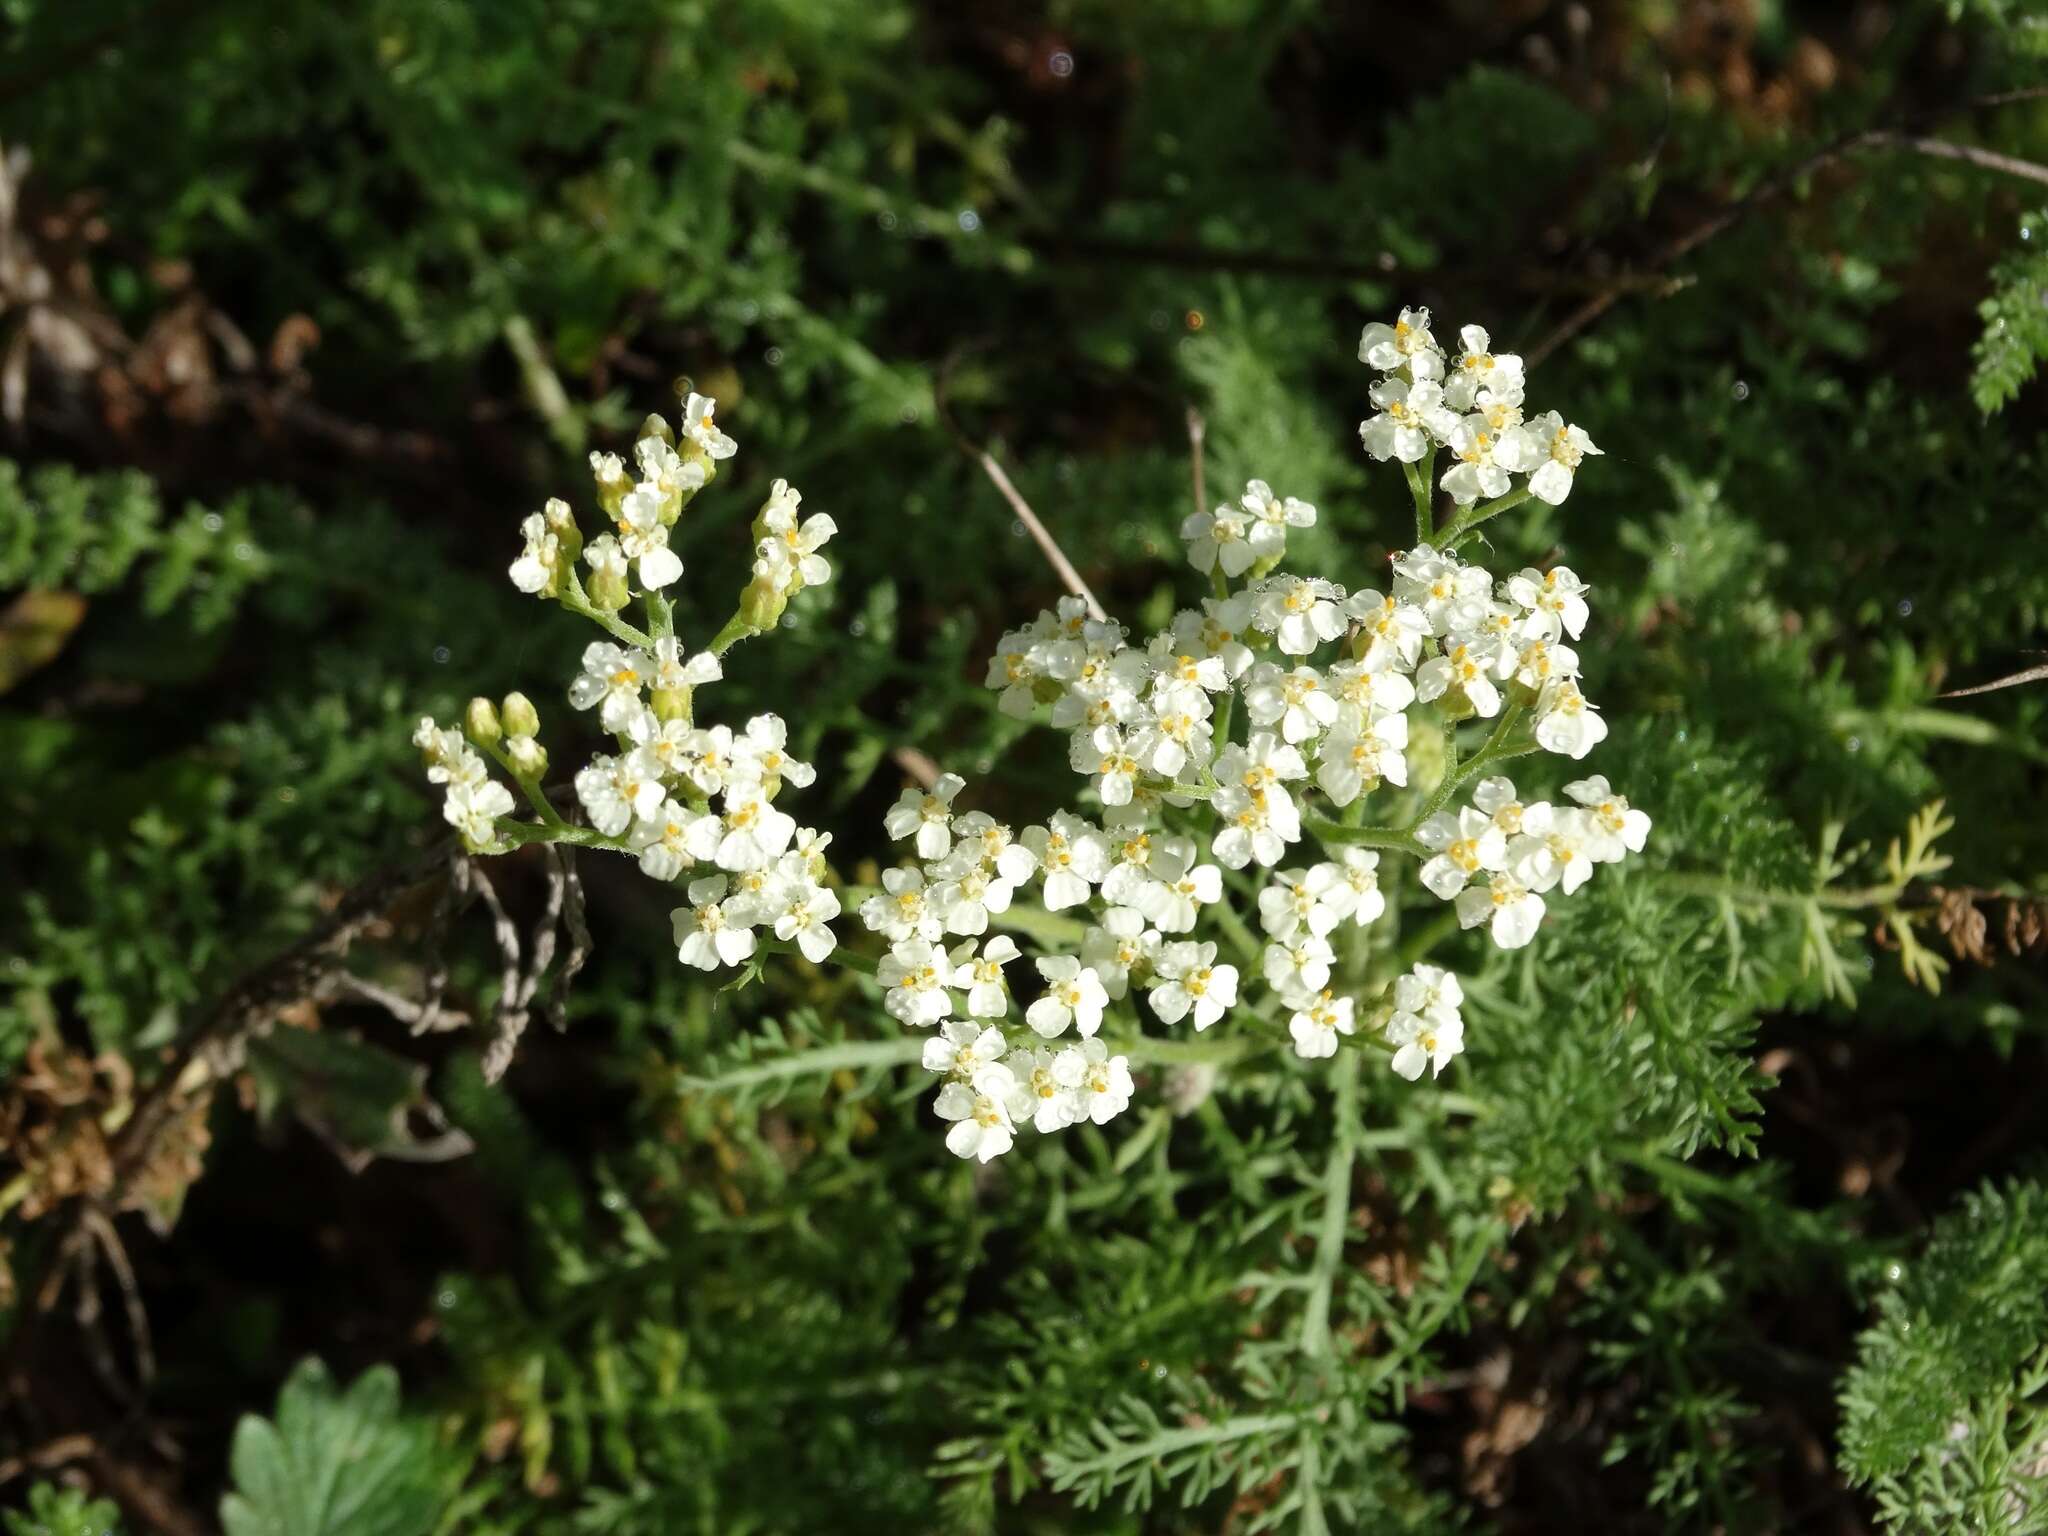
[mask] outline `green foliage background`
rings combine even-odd
[[[2042,971],[1998,946],[1999,902],[2048,898],[2043,686],[1940,699],[2036,661],[2048,606],[2043,192],[2023,174],[1850,139],[1880,129],[2048,163],[2040,16],[2026,4],[1352,7],[1293,0],[649,3],[3,0],[0,136],[33,152],[39,208],[85,193],[104,230],[78,256],[113,324],[139,338],[195,294],[257,344],[195,412],[162,397],[115,419],[100,380],[38,361],[0,491],[0,593],[76,593],[86,606],[46,656],[0,631],[0,1072],[19,1081],[51,1050],[124,1061],[144,1084],[235,984],[440,830],[406,738],[416,715],[521,686],[554,724],[578,630],[505,584],[517,522],[686,379],[714,394],[742,455],[677,533],[707,635],[744,578],[746,518],[777,475],[839,521],[835,580],[782,636],[735,653],[728,714],[779,707],[822,777],[806,801],[848,873],[876,856],[904,745],[972,774],[998,815],[1041,817],[1065,788],[1064,746],[998,715],[978,679],[988,643],[1059,590],[955,436],[992,447],[1113,612],[1149,626],[1191,589],[1172,536],[1190,498],[1185,409],[1203,412],[1211,494],[1258,474],[1323,509],[1299,565],[1366,586],[1405,531],[1405,495],[1358,454],[1357,326],[1408,301],[1531,349],[1592,300],[1613,300],[1537,369],[1534,386],[1606,448],[1566,506],[1495,523],[1497,570],[1554,555],[1596,584],[1588,687],[1617,725],[1594,764],[1658,820],[1642,868],[1597,883],[1515,956],[1469,943],[1470,1055],[1434,1095],[1373,1072],[1253,1053],[1102,1131],[1076,1131],[977,1177],[940,1149],[904,1044],[859,978],[788,966],[743,993],[711,993],[671,961],[662,896],[623,868],[587,868],[597,948],[563,1033],[536,1026],[498,1088],[462,1033],[414,1038],[370,1009],[330,1003],[318,1019],[384,1114],[431,1098],[475,1149],[457,1162],[341,1168],[329,1069],[252,1056],[253,1118],[222,1094],[199,1182],[121,1221],[157,1369],[91,1370],[93,1331],[34,1305],[68,1207],[29,1221],[8,1185],[4,1460],[86,1433],[102,1451],[0,1484],[11,1530],[67,1532],[161,1522],[132,1479],[233,1533],[905,1531],[2048,1529]],[[1882,849],[1937,797],[1956,823],[1940,845],[1992,919],[1991,965],[1957,959],[1937,996],[1910,985],[1840,893],[1883,883]],[[482,1013],[498,983],[480,930],[452,941],[453,1000]],[[402,991],[431,963],[403,919],[363,973]],[[353,1454],[363,1506],[307,1503],[307,1480]],[[304,320],[319,338],[300,365],[260,355]],[[535,868],[507,859],[507,899],[537,903]],[[13,288],[0,325],[27,337],[33,296]]]

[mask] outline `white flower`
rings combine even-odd
[[[1051,819],[1048,827],[1027,827],[1019,837],[1027,849],[1035,855],[1044,876],[1044,907],[1055,912],[1087,901],[1093,885],[1105,877],[1109,865],[1107,840],[1099,830],[1072,814],[1058,811]]]
[[[1359,425],[1359,433],[1364,450],[1377,461],[1396,460],[1409,464],[1427,457],[1455,426],[1458,416],[1445,408],[1442,386],[1427,378],[1413,383],[1395,376],[1381,380],[1370,389],[1370,399],[1380,412]]]
[[[1461,929],[1488,925],[1493,940],[1501,949],[1516,949],[1524,946],[1532,940],[1544,916],[1545,906],[1542,898],[1506,873],[1490,873],[1485,886],[1468,886],[1457,895],[1455,903]]]
[[[1247,542],[1255,554],[1262,560],[1276,560],[1285,552],[1287,528],[1313,526],[1317,516],[1315,507],[1292,497],[1283,499],[1275,495],[1265,481],[1253,479],[1248,484],[1240,504],[1253,519]]]
[[[1642,852],[1651,827],[1651,820],[1644,812],[1631,808],[1626,798],[1612,792],[1605,777],[1597,775],[1565,785],[1565,793],[1587,809],[1588,855],[1594,862],[1618,862],[1625,852]]]
[[[1496,498],[1505,494],[1510,486],[1510,472],[1532,468],[1539,453],[1521,427],[1499,432],[1485,415],[1477,414],[1465,418],[1453,432],[1449,443],[1456,462],[1441,479],[1441,487],[1461,506],[1470,505],[1481,497]]]
[[[625,557],[637,563],[637,573],[643,588],[657,591],[671,584],[683,574],[682,561],[668,548],[668,529],[662,520],[663,499],[656,487],[638,486],[625,497],[620,510],[620,548]]]
[[[1071,1023],[1084,1036],[1095,1035],[1109,999],[1096,972],[1071,956],[1040,957],[1035,965],[1048,986],[1045,994],[1027,1008],[1026,1022],[1043,1037],[1052,1038],[1064,1034]]]
[[[727,786],[721,836],[714,857],[719,868],[729,871],[757,870],[770,863],[786,849],[795,831],[794,819],[771,804],[760,787],[735,782]]]
[[[1508,869],[1515,879],[1532,891],[1545,892],[1555,888],[1570,896],[1593,874],[1593,863],[1589,855],[1589,828],[1586,814],[1575,808],[1555,808],[1543,802],[1524,808],[1520,835],[1511,839],[1508,851]]]
[[[1501,707],[1500,695],[1492,677],[1497,665],[1473,645],[1454,640],[1448,643],[1445,653],[1422,663],[1416,674],[1417,698],[1425,702],[1434,701],[1449,692],[1461,693],[1476,715],[1490,719]]]
[[[1503,776],[1493,776],[1480,780],[1474,788],[1472,796],[1474,806],[1490,818],[1505,836],[1512,837],[1522,832],[1525,807],[1519,799],[1513,781]]]
[[[876,977],[885,990],[885,1009],[902,1023],[920,1027],[934,1024],[952,1014],[953,1002],[946,985],[954,971],[947,956],[937,945],[919,938],[896,942],[878,964]]]
[[[1177,705],[1160,707],[1152,720],[1134,730],[1128,738],[1128,751],[1140,768],[1166,779],[1176,779],[1190,761],[1205,762],[1212,753],[1212,732],[1208,717],[1210,708],[1205,699],[1198,711]]]
[[[947,860],[971,860],[992,868],[1000,879],[1014,887],[1028,880],[1038,867],[1036,856],[1015,837],[1011,828],[981,811],[970,811],[955,818],[951,827],[955,845]],[[950,865],[943,873],[952,876],[957,872]]]
[[[1341,589],[1326,580],[1295,576],[1277,576],[1262,584],[1254,614],[1255,628],[1274,635],[1281,652],[1302,657],[1345,632],[1346,618],[1338,603],[1345,597]]]
[[[971,940],[955,948],[949,957],[953,967],[950,985],[967,993],[967,1013],[974,1018],[1000,1018],[1007,1014],[1011,998],[1002,967],[1019,955],[1018,945],[1006,935],[998,935],[983,942],[978,958],[974,955],[975,945]]]
[[[1187,543],[1189,564],[1198,572],[1208,573],[1220,567],[1226,577],[1234,578],[1241,575],[1255,563],[1258,557],[1250,542],[1251,519],[1241,511],[1220,505],[1213,513],[1193,513],[1185,519],[1179,532]]]
[[[1098,975],[1108,997],[1118,1000],[1126,996],[1132,971],[1152,966],[1163,943],[1159,931],[1147,928],[1145,914],[1127,907],[1113,906],[1105,912],[1101,925],[1089,927],[1084,935],[1081,960]]]
[[[1566,425],[1554,410],[1532,419],[1523,430],[1542,460],[1529,481],[1529,493],[1548,503],[1561,504],[1570,494],[1575,474],[1584,457],[1601,453],[1584,431],[1574,425]]]
[[[1094,777],[1098,794],[1106,806],[1126,805],[1130,802],[1141,765],[1128,746],[1123,732],[1111,724],[1103,724],[1084,735],[1077,733],[1070,746],[1070,764],[1077,772]]]
[[[1409,734],[1406,715],[1395,714],[1379,717],[1361,734],[1355,725],[1340,724],[1321,745],[1316,776],[1317,784],[1338,807],[1348,805],[1360,795],[1377,788],[1382,781],[1401,786],[1407,782],[1407,765],[1403,751]]]
[[[1449,811],[1438,812],[1416,828],[1416,840],[1436,853],[1421,866],[1420,877],[1425,887],[1444,900],[1453,899],[1478,872],[1504,870],[1506,861],[1506,837],[1486,813],[1474,807],[1464,807],[1454,817]]]
[[[1372,323],[1364,327],[1359,345],[1358,360],[1384,373],[1391,373],[1407,367],[1413,379],[1442,379],[1444,369],[1443,355],[1430,330],[1428,309],[1403,308],[1396,324]]]
[[[908,787],[884,816],[884,827],[890,837],[896,840],[914,836],[914,848],[920,858],[934,860],[944,857],[952,847],[951,803],[964,786],[964,781],[958,774],[942,773],[929,790]]]
[[[1213,863],[1190,867],[1176,879],[1156,882],[1143,893],[1141,912],[1163,933],[1187,932],[1194,927],[1200,906],[1220,901],[1222,894],[1221,869]]]
[[[954,1020],[944,1023],[939,1032],[926,1040],[923,1048],[922,1063],[926,1070],[951,1075],[963,1081],[971,1081],[982,1068],[1002,1058],[1007,1050],[1007,1043],[1000,1029],[968,1020]]]
[[[1293,745],[1318,737],[1338,716],[1340,707],[1337,699],[1325,688],[1323,678],[1314,667],[1304,664],[1287,671],[1272,663],[1259,663],[1248,673],[1243,690],[1247,714],[1254,723],[1264,726],[1278,725],[1281,739]]]
[[[958,935],[979,935],[987,930],[991,914],[1005,913],[1011,904],[1016,884],[979,859],[958,859],[962,846],[956,845],[955,853],[931,866],[939,881],[930,888],[929,904],[942,920],[946,931]]]
[[[572,681],[567,695],[572,706],[580,710],[598,706],[600,722],[606,731],[624,733],[642,710],[641,692],[657,675],[656,661],[644,651],[628,649],[606,641],[591,642],[583,653],[579,675]]]
[[[1418,963],[1408,975],[1396,979],[1394,990],[1395,1009],[1386,1026],[1387,1038],[1397,1047],[1391,1064],[1395,1072],[1408,1080],[1416,1080],[1426,1065],[1436,1074],[1463,1049],[1463,1026],[1459,1011],[1464,997],[1457,977],[1439,967]]]
[[[1345,612],[1362,627],[1368,645],[1362,662],[1370,671],[1413,670],[1420,656],[1422,645],[1431,628],[1425,611],[1393,596],[1365,590],[1354,593],[1344,604]]]
[[[659,777],[640,773],[633,755],[623,759],[599,755],[575,775],[574,788],[594,827],[606,836],[622,835],[634,821],[651,818],[657,813],[665,797]]]
[[[1079,1085],[1087,1077],[1087,1058],[1068,1047],[1059,1052],[1048,1049],[1029,1049],[1013,1053],[1010,1058],[1014,1070],[1022,1070],[1022,1095],[1035,1129],[1042,1133],[1057,1131],[1088,1117],[1080,1098]],[[1074,1063],[1062,1074],[1060,1066],[1061,1056],[1074,1053]],[[1072,1082],[1061,1082],[1062,1075],[1071,1078]]]
[[[1290,942],[1268,944],[1261,959],[1264,979],[1276,991],[1286,995],[1320,991],[1327,984],[1334,959],[1333,949],[1326,939],[1309,932],[1295,933]]]
[[[1544,689],[1536,704],[1534,738],[1544,750],[1580,760],[1607,735],[1607,725],[1571,678],[1556,679]]]
[[[1300,837],[1299,815],[1290,798],[1276,785],[1269,789],[1247,789],[1238,784],[1224,784],[1214,793],[1211,803],[1220,824],[1212,843],[1212,851],[1223,866],[1237,870],[1254,861],[1263,866],[1273,865],[1286,855],[1287,846]]]
[[[1415,700],[1415,688],[1409,677],[1389,668],[1375,669],[1365,660],[1335,663],[1328,671],[1327,684],[1339,707],[1339,719],[1357,732],[1370,722],[1401,715]],[[1399,741],[1405,746],[1405,729]]]
[[[841,913],[841,904],[837,893],[823,886],[804,883],[793,886],[774,921],[773,932],[783,942],[795,942],[800,952],[814,964],[822,964],[836,947],[836,939],[829,926],[830,921]]]
[[[1473,629],[1485,615],[1493,580],[1483,568],[1462,563],[1453,555],[1439,552],[1424,543],[1395,558],[1394,600],[1420,608],[1431,634],[1440,635]]]
[[[1477,326],[1465,326],[1460,331],[1461,351],[1449,359],[1443,391],[1452,409],[1460,411],[1469,410],[1484,390],[1501,399],[1519,399],[1525,380],[1524,362],[1517,354],[1491,353],[1488,332]]]
[[[1397,1011],[1389,1020],[1386,1036],[1397,1047],[1390,1065],[1397,1074],[1411,1081],[1418,1079],[1426,1066],[1435,1077],[1463,1048],[1463,1022],[1456,1014],[1446,1018]]]
[[[542,513],[532,513],[523,520],[521,530],[525,542],[522,553],[509,568],[510,579],[518,590],[530,594],[552,592],[562,577],[559,540],[549,526],[547,518]],[[563,514],[568,515],[566,503],[551,500],[550,507],[560,506]]]
[[[1171,1025],[1191,1015],[1196,1029],[1203,1030],[1223,1016],[1236,1002],[1239,975],[1235,966],[1214,963],[1217,946],[1212,942],[1181,941],[1163,945],[1156,962],[1156,978],[1147,998],[1160,1021]]]
[[[614,610],[623,605],[629,594],[627,582],[631,563],[617,539],[613,534],[605,534],[591,540],[585,547],[583,557],[592,572],[588,591],[601,607]]]
[[[634,822],[629,841],[639,854],[639,868],[650,877],[665,882],[674,880],[693,865],[696,856],[689,849],[693,840],[702,845],[701,834],[691,835],[701,816],[670,798],[662,801],[653,816]]]
[[[687,396],[680,423],[682,437],[713,460],[723,460],[733,456],[737,448],[736,442],[717,427],[714,418],[716,399],[692,392]]]
[[[1539,693],[1552,682],[1564,678],[1576,678],[1580,670],[1577,653],[1562,643],[1532,638],[1517,648],[1513,656],[1513,675],[1516,681]]]
[[[689,907],[676,909],[671,916],[682,962],[707,971],[741,963],[755,952],[756,940],[744,899],[727,900],[728,880],[721,875],[694,880],[688,888]]]
[[[883,871],[883,891],[870,896],[860,905],[859,914],[865,926],[894,942],[912,939],[936,940],[943,930],[940,916],[931,908],[923,873],[916,868],[900,867]]]
[[[450,783],[445,794],[443,809],[444,819],[459,832],[467,845],[473,850],[491,846],[496,840],[495,819],[513,814],[515,806],[511,792],[497,781],[486,778],[476,781]]]
[[[1002,1062],[991,1063],[978,1070],[972,1083],[949,1082],[942,1087],[934,1103],[935,1112],[943,1119],[954,1122],[946,1137],[946,1145],[956,1156],[986,1163],[1003,1154],[1015,1143],[1011,1104],[1023,1098],[1013,1075]]]
[[[1341,857],[1341,871],[1353,894],[1353,904],[1350,915],[1354,924],[1363,926],[1379,918],[1385,911],[1385,897],[1379,886],[1378,876],[1379,854],[1371,850],[1353,847],[1345,850]]]
[[[1060,1050],[1054,1066],[1055,1080],[1071,1087],[1082,1115],[1099,1127],[1127,1108],[1134,1089],[1127,1058],[1122,1055],[1111,1056],[1106,1045],[1097,1039],[1089,1039]]]
[[[817,551],[837,533],[836,522],[827,514],[814,514],[799,523],[795,514],[802,496],[784,480],[776,479],[759,519],[760,539],[757,548],[756,574],[768,574],[779,589],[791,593],[809,587],[821,586],[830,580],[831,566]]]
[[[732,738],[730,766],[727,771],[728,782],[757,786],[771,800],[785,782],[803,788],[815,782],[815,771],[812,766],[786,755],[787,726],[780,716],[770,713],[756,716],[749,720],[743,735]]]
[[[1526,638],[1556,641],[1561,632],[1577,641],[1590,614],[1584,595],[1588,589],[1569,567],[1557,566],[1544,573],[1528,567],[1506,581],[1508,597],[1530,612],[1521,629]]]
[[[1261,891],[1258,898],[1261,926],[1269,937],[1285,941],[1304,928],[1314,936],[1325,936],[1352,910],[1356,896],[1339,865],[1325,862],[1304,870],[1280,870],[1273,883]]]
[[[1336,997],[1327,989],[1302,1000],[1290,1019],[1289,1028],[1297,1055],[1305,1060],[1332,1057],[1338,1048],[1338,1037],[1353,1034],[1355,1027],[1355,1003],[1351,997]]]

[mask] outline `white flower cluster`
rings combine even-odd
[[[1441,720],[1491,719],[1499,756],[1540,749],[1579,760],[1607,733],[1577,682],[1587,588],[1569,568],[1525,569],[1505,581],[1427,541],[1395,557],[1386,592],[1281,571],[1290,531],[1315,525],[1317,509],[1253,480],[1237,501],[1184,520],[1187,559],[1217,590],[1140,645],[1076,596],[1001,639],[986,675],[1006,714],[1049,717],[1102,808],[1099,822],[1065,810],[1016,834],[977,811],[955,818],[958,777],[904,793],[886,823],[925,863],[892,870],[861,916],[893,946],[881,969],[891,1014],[915,1026],[945,1025],[926,1062],[949,1077],[939,1105],[956,1152],[986,1159],[1009,1147],[1020,1120],[1047,1131],[1124,1106],[1128,1072],[1094,1040],[1106,1010],[1139,993],[1160,1022],[1205,1029],[1242,1003],[1246,983],[1263,982],[1283,1010],[1298,1055],[1327,1058],[1359,1027],[1360,1002],[1333,987],[1338,925],[1372,923],[1385,909],[1379,855],[1315,812],[1316,795],[1340,812],[1382,786],[1406,787],[1412,711],[1432,704]],[[1524,420],[1522,360],[1490,351],[1484,331],[1467,328],[1459,356],[1447,358],[1418,310],[1366,329],[1359,355],[1383,374],[1363,437],[1374,456],[1421,464],[1449,446],[1454,461],[1442,486],[1460,506],[1511,492],[1510,473],[1529,473],[1527,493],[1562,502],[1591,441],[1553,416]],[[1424,858],[1423,884],[1507,949],[1529,943],[1544,915],[1544,895],[1577,890],[1595,864],[1641,848],[1649,821],[1595,778],[1567,786],[1572,805],[1522,804],[1507,778],[1485,778],[1462,811],[1440,810],[1447,788],[1413,827],[1376,840]],[[1083,1041],[1052,1057],[1005,1035],[1011,1000],[1001,967],[1021,953],[1008,937],[973,938],[1030,886],[1046,910],[1088,909],[1080,953],[1037,958],[1043,990],[1023,1022],[1048,1041],[1074,1029]],[[1401,1076],[1438,1071],[1463,1048],[1462,994],[1455,976],[1418,964],[1374,1015]],[[1258,976],[1242,977],[1195,928],[1203,907],[1225,899],[1223,870],[1278,869],[1259,897]],[[1285,868],[1306,835],[1339,856]],[[1101,1097],[1076,1096],[1085,1058],[1100,1065]]]
[[[740,730],[697,723],[699,691],[722,678],[721,650],[736,639],[771,628],[791,595],[829,580],[830,568],[818,551],[837,529],[821,514],[798,522],[799,493],[780,480],[755,520],[753,576],[732,622],[704,650],[692,652],[671,631],[674,613],[661,593],[682,574],[682,563],[668,547],[668,531],[738,445],[716,425],[714,400],[690,393],[677,431],[650,417],[634,450],[637,478],[614,453],[591,455],[597,502],[616,528],[584,545],[568,503],[555,499],[523,524],[525,547],[508,574],[519,590],[563,602],[621,638],[589,643],[567,694],[572,707],[593,712],[617,750],[595,754],[573,777],[573,788],[600,846],[635,854],[642,872],[665,883],[689,877],[687,904],[672,915],[680,960],[705,971],[739,964],[756,952],[759,928],[818,962],[836,948],[830,923],[841,911],[823,856],[831,837],[800,825],[776,803],[785,788],[811,785],[815,770],[789,754],[787,724],[772,712],[755,716]],[[498,851],[512,832],[531,831],[543,840],[580,831],[561,822],[538,787],[548,759],[534,739],[539,723],[530,703],[514,694],[500,713],[482,699],[472,703],[465,736],[423,721],[415,739],[427,759],[429,779],[449,785],[444,812],[474,850]],[[501,828],[516,803],[470,742],[497,756],[543,816],[541,824]],[[634,631],[616,616],[635,599],[647,604],[649,632]],[[590,572],[587,584],[575,566],[579,551]]]
[[[1551,412],[1524,417],[1524,361],[1516,354],[1491,352],[1488,332],[1474,325],[1462,328],[1454,357],[1435,341],[1427,309],[1403,309],[1396,323],[1367,325],[1361,337],[1359,359],[1384,375],[1369,393],[1377,413],[1359,426],[1363,446],[1374,459],[1416,463],[1447,447],[1453,460],[1440,485],[1460,506],[1509,494],[1512,474],[1528,473],[1527,492],[1553,505],[1565,501],[1584,457],[1601,453],[1584,431]]]
[[[1439,898],[1454,900],[1461,927],[1487,926],[1495,944],[1504,949],[1520,948],[1532,940],[1545,914],[1543,895],[1555,889],[1569,896],[1589,878],[1596,863],[1618,862],[1626,852],[1641,852],[1651,824],[1648,816],[1611,791],[1605,778],[1596,776],[1564,786],[1576,806],[1556,807],[1545,801],[1522,804],[1510,779],[1495,776],[1478,782],[1470,805],[1455,813],[1439,811],[1417,827],[1416,839],[1433,852],[1420,871],[1421,882]]]

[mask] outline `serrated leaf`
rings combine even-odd
[[[235,1432],[229,1463],[236,1489],[222,1501],[221,1517],[227,1536],[424,1536],[435,1527],[458,1479],[459,1467],[424,1420],[402,1414],[397,1373],[382,1365],[366,1371],[345,1391],[338,1391],[323,1363],[309,1358],[294,1371],[280,1394],[275,1422],[245,1415]]]

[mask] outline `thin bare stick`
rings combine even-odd
[[[46,1472],[70,1463],[91,1457],[97,1453],[98,1447],[92,1435],[78,1433],[61,1436],[25,1454],[0,1461],[0,1485],[10,1482],[31,1471]]]
[[[1534,366],[1596,320],[1628,293],[1659,286],[1644,280],[1675,264],[1734,225],[1758,207],[1779,197],[1814,172],[1844,156],[1872,149],[1894,149],[1968,164],[2048,186],[2048,166],[1972,146],[1930,137],[1873,129],[1847,135],[1828,144],[1667,243],[1650,258],[1646,270],[1624,273],[1578,308],[1525,354],[1528,365]]]
[[[1198,409],[1191,405],[1187,408],[1186,420],[1189,443],[1194,511],[1198,516],[1209,511],[1205,482],[1204,448],[1207,424]]]
[[[981,468],[1010,506],[1070,592],[1084,600],[1091,618],[1105,623],[1108,615],[1086,583],[992,455],[985,449],[970,450]]]
[[[1898,148],[1925,156],[1959,161],[1984,169],[2048,185],[2048,166],[1974,146],[1928,137],[1911,135],[1885,130],[1873,130],[1857,136],[1848,147],[1852,149],[1875,148]]]
[[[2028,683],[2048,679],[2048,663],[2044,663],[1987,683],[1948,691],[1937,695],[1938,698],[1956,698],[1982,694]]]

